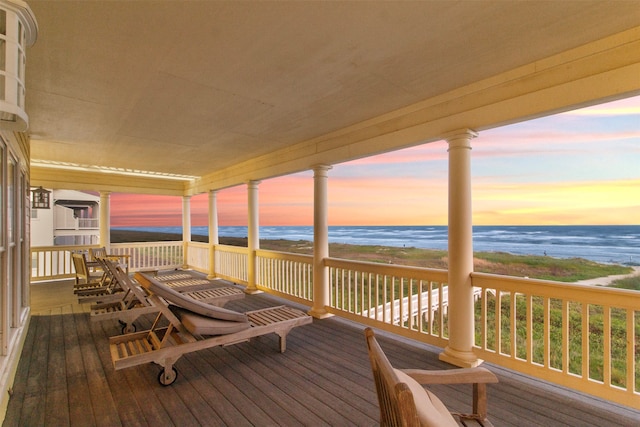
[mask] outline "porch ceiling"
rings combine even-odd
[[[30,117],[31,157],[34,163],[50,162],[213,178],[260,157],[265,168],[283,156],[273,155],[365,122],[379,124],[388,113],[442,96],[488,78],[498,76],[518,68],[640,25],[640,8],[637,1],[561,1],[507,2],[502,1],[340,2],[68,1],[28,1],[40,26],[37,42],[27,52],[27,112]],[[329,159],[338,161],[390,148],[372,143],[358,151],[348,150]],[[505,116],[492,121],[514,120]],[[301,165],[289,165],[289,173]]]

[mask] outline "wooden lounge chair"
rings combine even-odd
[[[499,382],[494,374],[482,367],[460,369],[438,370],[394,369],[379,345],[371,328],[367,328],[365,332],[366,340],[380,407],[381,426],[430,427],[459,426],[458,422],[464,426],[492,426],[486,418],[486,384]],[[434,394],[422,387],[427,384],[460,384],[468,383],[473,384],[473,414],[469,415],[459,414],[452,414]]]
[[[122,326],[122,334],[135,332],[136,328],[133,322],[143,315],[153,313],[157,313],[160,309],[149,301],[146,292],[125,273],[119,265],[108,259],[101,259],[105,268],[107,268],[124,292],[120,293],[117,301],[95,304],[91,306],[90,319],[94,321],[118,320]],[[184,294],[189,297],[212,305],[221,306],[232,300],[243,298],[245,293],[240,289],[228,286],[207,289]]]
[[[286,348],[286,336],[292,328],[313,322],[311,316],[290,307],[282,306],[241,313],[203,303],[188,297],[166,286],[149,275],[136,272],[135,277],[147,292],[152,303],[160,308],[160,312],[150,330],[110,338],[110,349],[113,363],[116,370],[152,362],[162,367],[158,380],[163,385],[170,385],[177,379],[177,372],[173,365],[184,354],[217,346],[234,344],[258,336],[274,333],[280,337],[280,351],[284,352]],[[168,326],[160,328],[162,317],[170,321]]]
[[[89,289],[98,286],[102,286],[102,272],[91,272],[87,265],[87,263],[85,255],[81,253],[72,253],[72,260],[75,272],[75,279],[74,290]]]
[[[105,265],[106,258],[98,258],[97,262],[100,266],[102,272],[101,286],[97,286],[87,289],[74,290],[78,298],[78,302],[81,304],[88,303],[102,303],[115,302],[122,299],[124,290],[121,286],[120,281],[116,280],[112,272]]]

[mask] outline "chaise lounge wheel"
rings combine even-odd
[[[164,369],[160,371],[158,378],[159,383],[164,386],[168,386],[174,383],[177,378],[178,374],[176,369],[172,367],[170,370]]]
[[[122,329],[122,334],[126,334],[136,332],[137,328],[136,328],[135,324],[131,323],[132,324],[124,324],[124,325]]]

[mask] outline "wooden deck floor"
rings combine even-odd
[[[157,381],[159,368],[153,364],[117,371],[112,368],[107,337],[119,334],[120,326],[115,322],[90,323],[86,307],[76,304],[69,282],[32,286],[33,315],[5,420],[3,426],[251,426],[320,426],[377,426],[378,410],[374,386],[370,371],[362,327],[336,318],[314,321],[312,325],[295,328],[288,336],[286,353],[279,353],[277,337],[273,335],[226,347],[209,349],[183,356],[175,365],[180,374],[173,386],[163,387]],[[499,384],[489,386],[489,415],[495,426],[631,426],[640,424],[640,412],[569,391],[496,367],[488,366],[501,379]],[[401,368],[446,368],[431,348],[379,333],[379,340],[394,365]],[[451,410],[468,411],[471,390],[469,386],[440,386],[433,389]],[[282,303],[266,295],[255,295],[227,304],[228,308],[244,311]],[[145,326],[150,320],[143,319],[138,328]]]

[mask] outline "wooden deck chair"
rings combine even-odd
[[[74,290],[76,293],[79,291],[96,289],[103,286],[103,272],[91,272],[87,265],[85,254],[81,253],[72,253],[72,260],[75,271],[75,279]]]
[[[120,285],[119,281],[115,279],[112,272],[105,266],[105,258],[96,258],[97,261],[102,271],[102,278],[99,286],[88,289],[75,290],[79,304],[101,302],[103,303],[116,301],[122,298],[123,289]]]
[[[98,258],[105,258],[119,263],[119,265],[126,271],[127,275],[129,271],[129,263],[130,255],[124,254],[107,254],[105,247],[100,247],[98,248],[90,248],[89,253],[91,260],[99,263]]]
[[[280,337],[280,351],[284,352],[286,348],[286,337],[292,328],[313,322],[311,316],[290,307],[282,306],[241,313],[214,306],[197,301],[170,288],[148,275],[136,273],[135,278],[146,290],[152,303],[160,308],[160,312],[150,330],[110,338],[110,349],[113,363],[116,370],[153,362],[162,367],[158,380],[163,385],[170,385],[177,379],[177,372],[174,365],[182,355],[196,351],[217,346],[235,344],[257,336],[274,333]],[[163,317],[169,321],[169,326],[159,327]]]
[[[91,306],[90,319],[94,321],[118,320],[122,326],[122,334],[136,332],[135,321],[142,315],[159,312],[159,308],[151,303],[148,298],[147,293],[122,270],[121,266],[110,260],[103,259],[104,266],[108,269],[113,277],[124,291],[119,294],[120,298],[116,301],[95,304]],[[221,306],[232,300],[243,298],[245,294],[241,289],[229,286],[223,286],[184,294],[190,297],[212,305]]]
[[[379,345],[371,328],[365,330],[366,341],[380,408],[380,426],[427,427],[434,427],[459,426],[458,422],[464,426],[492,426],[486,418],[486,384],[498,382],[496,375],[484,368],[474,368],[439,370],[394,369]],[[428,384],[460,384],[468,383],[473,384],[473,414],[469,415],[450,413],[443,403],[433,394],[422,386]]]

